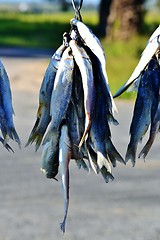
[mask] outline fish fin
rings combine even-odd
[[[130,159],[134,168],[136,161],[136,147],[134,147],[129,144],[127,150],[125,158],[125,162],[128,162]]]
[[[130,86],[127,90],[126,92],[130,92],[134,91],[138,92],[139,84],[140,84],[141,74]]]
[[[53,135],[52,131],[49,130],[45,136],[44,141],[43,139],[42,145],[44,145],[52,139],[52,133]]]
[[[108,114],[107,117],[108,122],[114,124],[115,125],[119,125],[119,122],[112,116],[114,115]]]

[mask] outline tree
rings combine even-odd
[[[143,14],[143,6],[144,0],[101,0],[99,10],[99,25],[100,35],[103,36],[107,35],[113,38],[126,39],[130,38],[132,35],[139,32],[141,28],[142,18]]]

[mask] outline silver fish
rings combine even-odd
[[[75,40],[71,40],[69,43],[70,46],[72,50],[72,53],[77,64],[80,70],[82,78],[83,89],[84,93],[84,98],[85,118],[85,129],[83,135],[79,144],[79,147],[81,147],[89,131],[91,123],[91,116],[93,111],[93,107],[95,92],[93,74],[92,65],[90,59],[87,54],[83,48],[78,46]]]
[[[49,124],[51,119],[50,112],[50,105],[52,92],[55,78],[59,64],[62,54],[66,47],[63,43],[56,51],[52,57],[48,66],[45,73],[40,90],[39,95],[39,105],[37,113],[37,119],[30,135],[27,143],[26,146],[34,142],[36,143],[36,151],[37,151],[40,145],[45,132]]]
[[[73,72],[74,64],[73,57],[70,53],[70,48],[68,47],[64,52],[61,59],[58,70],[56,75],[53,89],[51,99],[51,122],[49,130],[50,129],[58,129],[63,119],[65,118],[67,109],[71,98],[72,88],[73,76]]]
[[[109,87],[107,74],[106,71],[106,59],[104,51],[102,46],[99,40],[93,33],[85,24],[80,21],[76,19],[71,19],[70,23],[72,24],[70,25],[76,26],[77,30],[79,34],[86,46],[88,46],[93,53],[94,53],[97,58],[99,62],[99,68],[100,68],[103,81],[104,84],[107,89],[107,91],[109,95],[110,104],[111,108],[111,112],[114,116],[114,111],[118,112],[115,104]]]
[[[160,25],[154,32],[151,36],[146,47],[143,52],[138,64],[134,70],[132,74],[126,83],[115,93],[113,97],[115,98],[122,94],[140,75],[141,73],[146,67],[152,57],[160,47]]]
[[[160,71],[158,63],[156,59],[151,59],[147,69],[149,76],[151,79],[151,83],[150,87],[152,90],[152,99],[151,118],[151,123],[150,134],[149,138],[147,142],[141,151],[139,155],[139,159],[142,155],[144,159],[145,159],[153,143],[159,128],[160,124]]]
[[[64,197],[64,213],[65,211],[63,222],[60,224],[62,232],[64,233],[65,231],[65,227],[68,210],[69,202],[69,164],[71,156],[71,150],[70,152],[71,147],[70,140],[68,134],[68,129],[66,125],[63,125],[61,128],[61,133],[59,143],[59,165],[61,173],[62,179],[62,185]]]
[[[96,106],[94,110],[90,132],[90,137],[93,144],[94,149],[97,154],[97,164],[100,170],[104,165],[105,167],[109,173],[110,175],[112,171],[111,168],[111,163],[107,155],[105,145],[105,133],[106,135],[105,128],[105,107],[103,103],[103,100],[101,95],[97,93],[96,102]]]
[[[138,144],[142,139],[148,129],[149,126],[151,122],[151,118],[152,98],[152,91],[151,87],[152,83],[152,79],[149,76],[147,71],[145,71],[142,75],[139,87],[133,115],[132,122],[130,128],[130,132],[131,136],[129,144],[127,150],[125,160],[126,162],[130,159],[134,167],[135,164],[136,158],[136,153]]]
[[[67,112],[66,121],[69,133],[71,144],[71,158],[75,160],[77,164],[78,168],[84,167],[83,168],[88,171],[88,167],[85,162],[83,158],[84,158],[83,152],[82,149],[79,149],[78,146],[79,143],[81,138],[79,127],[79,123],[77,113],[74,105],[71,100]]]
[[[11,139],[16,141],[19,145],[20,148],[21,144],[21,143],[18,135],[15,129],[13,121],[13,115],[14,113],[12,103],[12,99],[10,85],[9,79],[6,71],[1,61],[0,62],[0,90],[2,107],[5,115],[6,123],[7,134]]]

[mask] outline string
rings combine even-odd
[[[80,0],[79,5],[76,3],[79,1],[72,0],[72,4],[75,11],[75,18],[81,21],[82,21],[82,18],[80,13],[81,7],[82,9],[83,0]]]

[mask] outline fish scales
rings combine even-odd
[[[151,118],[152,98],[152,91],[151,87],[152,83],[152,79],[149,76],[148,72],[146,71],[142,74],[138,90],[138,92],[136,100],[134,109],[133,116],[130,128],[130,133],[131,135],[129,144],[127,149],[126,156],[125,158],[126,162],[130,159],[134,167],[135,164],[136,158],[136,153],[138,144],[142,139],[148,129],[149,126],[151,122]]]
[[[152,85],[150,86],[152,89],[152,98],[151,117],[151,125],[149,138],[147,142],[141,151],[139,155],[139,159],[142,155],[144,159],[145,159],[153,143],[159,128],[160,122],[160,94],[159,96],[160,88],[160,70],[158,64],[157,59],[151,59],[149,63],[147,71],[148,71],[149,77],[150,77],[152,81],[151,80]]]
[[[1,114],[3,110],[5,125],[5,129],[7,130],[7,134],[11,139],[16,141],[19,145],[20,147],[21,143],[19,137],[15,129],[13,121],[13,115],[14,113],[12,103],[12,99],[10,85],[9,79],[6,71],[2,62],[0,60],[0,86],[1,104]]]
[[[71,25],[76,27],[79,34],[81,38],[85,44],[94,54],[97,58],[99,62],[99,68],[101,73],[101,77],[103,81],[104,87],[107,88],[107,91],[109,94],[110,99],[111,103],[111,111],[114,116],[114,111],[118,112],[111,93],[110,90],[108,82],[108,77],[106,71],[106,59],[104,51],[102,46],[99,40],[87,26],[83,23],[76,19],[71,19],[70,24],[71,22]]]
[[[55,80],[51,98],[51,107],[50,111],[51,115],[51,121],[50,128],[54,128],[55,129],[59,128],[60,125],[62,121],[65,117],[68,106],[71,99],[72,88],[73,78],[73,72],[74,64],[73,57],[70,53],[70,48],[68,47],[64,52],[58,68]]]
[[[89,131],[91,123],[91,116],[93,112],[94,103],[95,93],[94,83],[92,65],[90,59],[86,52],[83,48],[78,46],[75,40],[71,40],[69,43],[70,46],[72,50],[72,53],[77,64],[80,70],[81,75],[82,79],[83,88],[84,94],[84,99],[85,119],[85,129],[83,135],[79,144],[79,147],[81,147]]]
[[[79,149],[78,146],[79,143],[81,138],[79,122],[76,110],[74,105],[71,100],[68,108],[66,120],[67,128],[68,126],[69,135],[71,143],[71,158],[75,160],[79,168],[83,167],[84,169],[88,171],[88,168],[84,160],[83,161],[84,156],[82,150],[83,149]]]
[[[52,57],[48,66],[45,73],[40,89],[39,96],[39,105],[37,113],[37,119],[29,137],[28,141],[26,145],[30,145],[28,144],[31,143],[35,142],[36,144],[36,151],[37,151],[41,143],[42,139],[49,124],[51,120],[50,111],[50,105],[52,92],[55,78],[56,74],[62,54],[66,47],[62,44],[56,51]]]

